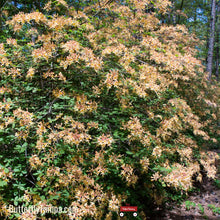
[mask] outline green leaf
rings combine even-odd
[[[2,180],[0,180],[0,187],[6,186],[7,184],[7,182]]]
[[[130,151],[126,151],[126,154],[130,155],[134,154]]]

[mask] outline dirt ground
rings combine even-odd
[[[211,181],[207,179],[203,180],[202,184],[200,188],[200,192],[194,193],[189,196],[181,205],[176,205],[172,206],[172,210],[170,210],[166,209],[165,211],[161,211],[159,215],[155,217],[155,220],[203,220],[201,219],[215,220],[219,219],[220,220],[220,164],[218,160],[218,171],[217,178],[218,184],[216,184],[216,181]]]
[[[160,219],[169,220],[187,220],[185,219],[191,220],[204,219],[215,220],[219,219],[220,220],[220,189],[216,186],[214,186],[212,182],[208,182],[204,187],[204,189],[199,193],[190,196],[187,200],[182,203],[182,205],[177,206],[174,206],[172,210],[166,211],[163,214],[158,220]]]

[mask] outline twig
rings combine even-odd
[[[35,186],[35,183],[27,178],[26,179],[26,180]]]
[[[0,9],[1,11],[3,7],[4,7],[8,0],[6,0],[2,5]]]

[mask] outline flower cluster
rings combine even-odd
[[[0,169],[0,177],[1,181],[3,181],[8,182],[10,178],[11,179],[13,176],[13,172],[9,171],[9,170],[4,168],[4,167],[1,166]]]
[[[118,80],[119,74],[117,70],[110,70],[110,72],[106,75],[106,79],[104,83],[104,85],[105,83],[107,87],[109,90],[112,86],[117,87],[118,87],[119,83]]]
[[[215,165],[214,165],[216,160],[220,158],[219,157],[217,153],[215,152],[213,152],[209,151],[207,155],[205,152],[201,152],[201,159],[200,161],[203,166],[205,171],[207,172],[207,176],[214,179],[216,175],[217,171],[217,169]]]
[[[76,103],[74,107],[74,110],[82,114],[86,113],[87,112],[91,112],[96,110],[97,108],[97,103],[94,101],[92,101],[88,100],[86,96],[84,95],[77,95],[76,98]]]
[[[20,108],[19,108],[13,111],[14,118],[15,117],[19,119],[19,121],[20,126],[26,126],[27,128],[31,126],[32,124],[33,126],[33,113],[31,113],[27,111],[25,111]]]
[[[128,186],[132,185],[136,185],[134,184],[137,182],[138,178],[139,177],[134,174],[134,169],[128,164],[122,164],[121,169],[122,167],[121,173],[122,177],[126,180]]]
[[[162,177],[163,181],[165,182],[167,186],[172,186],[176,188],[177,189],[181,189],[181,188],[186,191],[188,191],[191,187],[192,189],[193,183],[192,178],[194,174],[199,173],[200,169],[199,164],[197,163],[193,163],[186,167],[185,167],[179,164],[173,164],[172,169],[172,171],[164,177]]]
[[[29,160],[31,167],[32,167],[36,169],[40,166],[44,165],[43,164],[40,158],[36,155],[32,155],[29,159]]]
[[[35,69],[33,68],[29,68],[28,73],[27,71],[27,76],[26,77],[28,78],[32,78],[33,77],[35,73]]]
[[[109,210],[114,211],[118,211],[118,210],[120,206],[120,202],[116,197],[114,194],[111,199],[110,201],[109,199]]]
[[[148,158],[144,158],[140,160],[140,164],[141,164],[144,172],[147,172],[148,170],[148,168],[150,164],[150,162]]]
[[[97,143],[97,144],[103,148],[106,146],[111,146],[111,144],[112,144],[114,140],[113,139],[110,135],[106,135],[102,134],[99,138],[98,136]]]
[[[65,95],[65,92],[61,89],[55,88],[57,89],[54,89],[52,93],[53,93],[54,97],[58,98]]]

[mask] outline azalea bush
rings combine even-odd
[[[141,1],[133,0],[108,3],[99,2],[75,8],[68,5],[64,0],[48,1],[42,12],[19,13],[6,22],[12,36],[0,44],[1,77],[0,128],[0,141],[1,145],[0,164],[0,210],[3,216],[20,219],[45,219],[57,217],[61,219],[117,219],[120,206],[127,203],[138,206],[138,219],[144,219],[153,208],[185,194],[206,176],[214,179],[217,170],[214,164],[218,156],[215,152],[208,151],[207,146],[216,146],[219,142],[219,133],[217,121],[219,117],[219,84],[209,84],[202,62],[196,58],[195,46],[199,43],[197,39],[188,33],[186,27],[180,25],[170,26],[160,23],[158,16],[166,13],[171,3],[167,1]],[[75,208],[73,213],[32,213],[28,211],[21,213],[9,213],[8,205],[18,206],[67,207]],[[154,12],[146,10],[149,5],[154,7]]]

